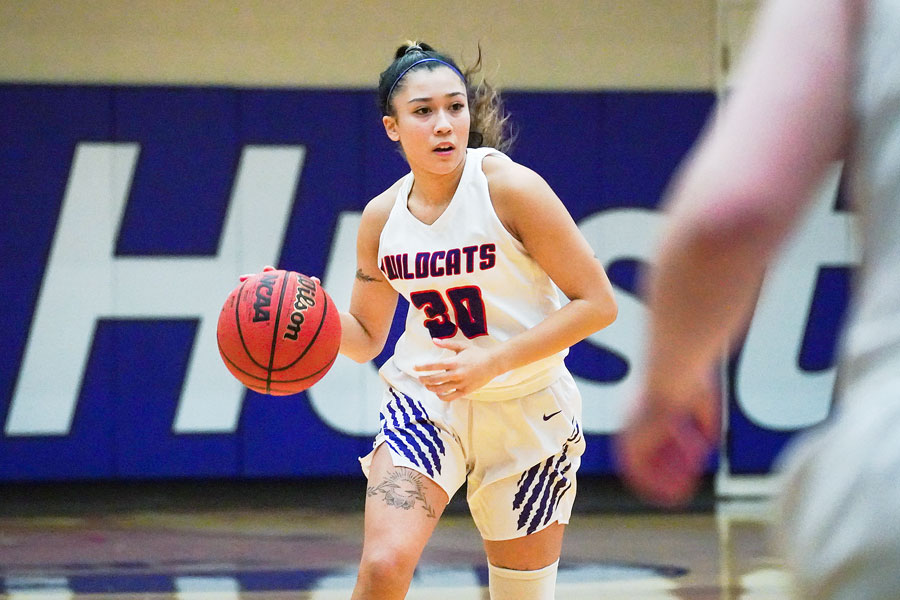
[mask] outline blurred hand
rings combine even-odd
[[[678,397],[655,394],[645,390],[640,393],[630,408],[623,428],[616,439],[616,455],[623,478],[639,497],[665,507],[676,507],[684,505],[693,497],[711,452],[718,445],[721,423],[719,398],[710,385],[699,382]]]
[[[432,339],[436,346],[454,351],[455,355],[435,362],[415,366],[415,371],[436,372],[418,377],[426,388],[443,400],[450,401],[463,397],[485,385],[499,373],[495,371],[496,360],[491,352],[467,340],[461,341]]]

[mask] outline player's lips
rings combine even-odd
[[[452,152],[455,148],[454,144],[446,143],[442,143],[435,147],[432,151],[440,154],[444,154]]]

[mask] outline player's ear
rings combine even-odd
[[[382,119],[385,130],[387,135],[392,141],[397,142],[399,141],[399,133],[397,129],[397,121],[395,117],[389,115],[385,115]]]

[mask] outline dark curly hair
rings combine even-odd
[[[378,89],[378,103],[382,114],[392,116],[396,114],[392,101],[397,92],[403,88],[405,75],[412,71],[423,69],[432,70],[442,66],[449,66],[462,76],[466,87],[471,121],[468,147],[477,147],[488,146],[503,151],[507,150],[511,144],[512,136],[509,130],[508,116],[505,112],[500,96],[496,89],[482,78],[476,85],[472,83],[473,76],[480,72],[482,67],[482,52],[479,44],[477,61],[470,67],[461,69],[451,57],[437,51],[427,43],[410,41],[396,49],[394,60],[388,68],[380,74]],[[416,63],[429,58],[433,60]]]

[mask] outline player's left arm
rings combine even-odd
[[[617,315],[617,306],[611,285],[603,266],[560,199],[541,176],[523,165],[489,156],[484,163],[496,212],[510,233],[522,242],[528,252],[566,296],[571,301],[534,327],[509,340],[501,346],[501,354],[498,358],[504,372],[549,356],[567,348],[614,322]]]

